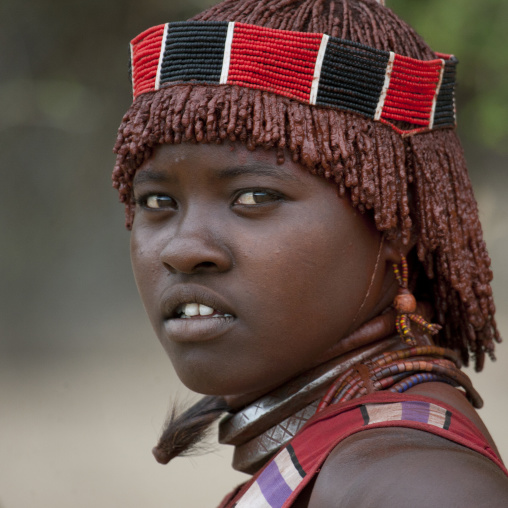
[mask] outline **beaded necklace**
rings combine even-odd
[[[483,403],[468,377],[459,370],[460,360],[452,350],[434,346],[420,346],[381,353],[375,352],[393,346],[393,339],[386,339],[358,354],[338,358],[303,375],[223,420],[219,428],[219,441],[224,444],[235,444],[233,467],[237,470],[252,474],[265,464],[281,447],[285,446],[313,415],[331,405],[341,403],[381,390],[402,393],[414,386],[428,382],[442,382],[464,389],[474,407],[479,408]],[[339,374],[323,396],[323,384]]]
[[[235,445],[233,464],[234,469],[253,474],[299,431],[302,426],[315,414],[319,400],[333,381],[351,367],[395,346],[399,341],[395,338],[386,338],[375,343],[360,348],[323,363],[286,383],[244,407],[240,410],[225,417],[219,425],[219,443]]]
[[[342,403],[376,391],[385,390],[397,393],[402,393],[414,386],[428,382],[444,382],[453,386],[463,388],[474,407],[479,408],[483,406],[483,401],[472,385],[469,377],[459,370],[460,361],[457,355],[452,350],[434,346],[411,347],[413,348],[383,353],[359,365],[350,368],[339,377],[330,387],[318,405],[317,412],[321,411],[331,404]]]

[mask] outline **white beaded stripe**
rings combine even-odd
[[[316,61],[312,83],[309,102],[311,105],[315,105],[317,100],[318,90],[322,66],[328,43],[329,39],[329,35],[323,34],[320,45]]]
[[[231,49],[234,31],[235,22],[229,22],[228,25],[227,36],[226,38],[224,55],[222,69],[220,80],[220,84],[227,84],[230,64],[231,53]]]
[[[132,43],[130,43],[130,52],[131,72],[132,90],[133,98],[135,95],[135,89],[134,70],[134,48]]]
[[[385,79],[384,83],[374,118],[374,120],[379,121],[381,117],[386,97],[390,84],[391,77],[395,56],[395,52],[390,52],[390,56],[388,62],[385,74]]]
[[[445,63],[444,59],[441,59],[441,68],[439,80],[435,93],[433,100],[431,115],[430,116],[430,120],[429,129],[432,129],[434,124],[434,119],[437,102],[437,101],[440,91],[442,84],[444,73],[445,67]]]
[[[164,31],[162,39],[159,59],[156,76],[155,85],[155,90],[159,90],[160,88],[160,82],[161,70],[164,58],[166,42],[168,33],[169,23],[165,23]]]

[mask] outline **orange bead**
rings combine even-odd
[[[415,312],[417,303],[415,297],[406,290],[400,289],[399,294],[395,297],[393,305],[398,312],[406,314]]]

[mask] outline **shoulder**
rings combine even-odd
[[[469,508],[500,508],[508,506],[508,478],[492,461],[473,451],[435,435],[416,430],[403,428],[385,428],[361,432],[345,440],[336,447],[324,463],[315,483],[308,508],[349,507],[376,508],[419,507],[439,506]]]

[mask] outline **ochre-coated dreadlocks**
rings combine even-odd
[[[490,262],[483,239],[477,208],[460,143],[453,129],[445,129],[403,138],[387,126],[352,113],[306,105],[271,93],[228,85],[187,84],[170,84],[158,92],[141,94],[127,112],[120,127],[115,149],[117,160],[113,175],[113,182],[126,206],[127,228],[131,227],[134,214],[132,179],[138,167],[151,156],[154,147],[163,143],[176,144],[184,142],[219,143],[227,139],[244,143],[250,149],[261,147],[274,150],[279,163],[283,163],[285,151],[310,172],[336,182],[341,196],[348,195],[353,205],[363,211],[370,210],[378,230],[390,236],[400,234],[405,244],[415,237],[420,279],[414,293],[422,299],[422,285],[435,310],[434,321],[443,326],[436,343],[460,352],[465,363],[474,354],[476,370],[482,370],[485,352],[493,357],[494,342],[500,340],[493,316],[495,311],[490,284],[492,277]],[[435,54],[411,28],[375,0],[226,0],[196,16],[193,20],[238,21],[276,29],[322,33],[423,60],[435,59]]]

